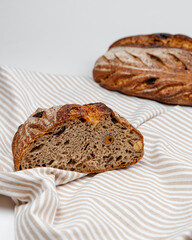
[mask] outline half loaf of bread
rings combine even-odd
[[[97,60],[93,72],[93,77],[101,86],[110,90],[115,90],[123,93],[129,95],[151,99],[161,102],[171,104],[176,104],[192,106],[192,39],[184,35],[175,35],[160,33],[161,34],[142,35],[134,36],[121,39],[112,44],[107,52]]]
[[[28,169],[38,167],[50,167],[80,172],[94,173],[128,166],[137,162],[142,158],[144,151],[143,137],[139,131],[132,126],[123,118],[102,103],[94,103],[80,106],[82,105],[70,104],[72,105],[57,106],[46,109],[37,109],[35,113],[30,116],[18,129],[14,137],[12,145],[12,149],[14,160],[16,170]]]

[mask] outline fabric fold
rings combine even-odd
[[[0,100],[2,104],[0,119],[0,194],[11,197],[15,201],[16,233],[16,239],[22,240],[27,239],[68,239],[72,240],[81,239],[107,239],[114,240],[118,239],[151,240],[179,240],[192,239],[192,163],[191,159],[192,147],[192,120],[191,115],[192,111],[190,107],[164,105],[153,101],[134,97],[129,97],[119,93],[108,91],[98,85],[89,77],[66,76],[33,72],[7,67],[0,67]],[[96,174],[84,174],[50,168],[37,168],[15,172],[11,150],[11,143],[18,126],[34,111],[39,107],[48,107],[70,103],[77,103],[82,104],[91,102],[103,102],[123,116],[132,124],[140,130],[144,137],[145,151],[143,159],[137,164],[127,168]]]

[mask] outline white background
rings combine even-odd
[[[24,69],[43,72],[79,75],[91,75],[94,64],[97,58],[105,52],[110,44],[120,38],[131,35],[161,32],[186,34],[192,37],[192,0],[186,0],[179,1],[175,0],[126,0],[70,0],[0,0],[0,65],[5,65],[17,67]],[[0,195],[0,236],[1,240],[14,239],[14,203],[8,198]]]

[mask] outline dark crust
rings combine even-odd
[[[111,115],[121,124],[137,132],[140,136],[143,143],[143,138],[140,132],[132,126],[123,118],[114,112],[103,103],[91,103],[93,104],[81,105],[73,104],[69,104],[58,107],[53,107],[49,109],[37,109],[36,112],[31,115],[24,123],[25,124],[20,125],[13,139],[12,146],[12,150],[15,168],[16,172],[20,168],[22,157],[25,152],[36,139],[50,132],[57,127],[61,126],[68,121],[71,121],[83,118],[88,122],[93,124],[97,124],[102,118],[106,116]],[[44,112],[40,119],[39,116],[39,112]],[[99,171],[101,172],[109,169],[104,169]],[[124,165],[119,167],[125,167]]]
[[[113,43],[109,48],[110,49],[115,47],[124,46],[135,47],[154,48],[164,47],[167,48],[177,48],[192,51],[192,38],[189,37],[185,35],[178,34],[174,35],[166,33],[155,33],[157,34],[143,35],[139,35],[128,37],[123,38]]]

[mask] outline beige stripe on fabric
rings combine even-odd
[[[192,151],[192,111],[191,107],[177,106],[170,106],[144,99],[126,96],[116,92],[112,92],[102,88],[89,77],[80,77],[31,72],[5,66],[0,68],[0,101],[2,105],[0,117],[0,193],[11,197],[16,200],[15,212],[16,220],[16,239],[22,240],[45,239],[79,240],[104,239],[117,240],[121,239],[134,240],[181,240],[192,239],[192,163],[191,159]],[[135,165],[128,168],[96,174],[85,174],[48,168],[39,168],[14,172],[11,148],[11,142],[14,134],[20,124],[25,121],[28,116],[39,107],[48,107],[70,103],[84,104],[91,102],[103,102],[123,116],[132,124],[139,129],[144,136],[145,148],[145,154],[142,160]]]

